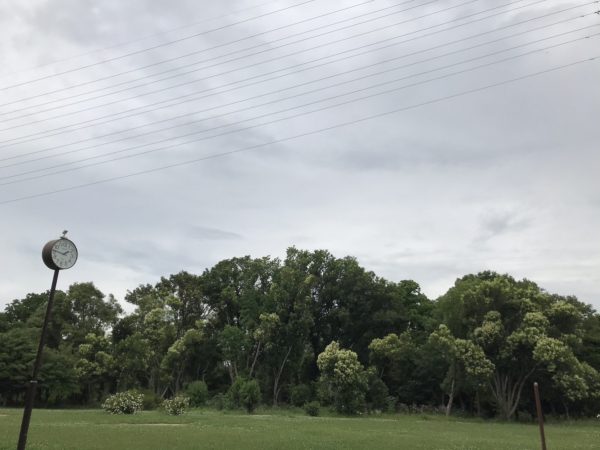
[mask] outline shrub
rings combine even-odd
[[[387,406],[387,399],[389,395],[389,390],[385,383],[378,377],[373,373],[369,373],[368,389],[367,394],[367,402],[371,410],[385,410]]]
[[[229,408],[236,408],[243,407],[250,413],[254,410],[259,403],[261,396],[260,388],[256,380],[248,380],[242,377],[238,377],[229,389],[227,395],[229,402]]]
[[[256,380],[250,380],[242,383],[240,388],[239,395],[240,402],[242,406],[246,409],[248,413],[252,413],[258,405],[260,401],[261,395],[259,384]]]
[[[241,407],[240,393],[242,385],[246,382],[246,379],[242,377],[238,377],[230,387],[227,392],[227,398],[232,409],[233,408],[237,408]]]
[[[230,401],[226,395],[222,393],[218,393],[212,398],[211,402],[214,407],[218,410],[222,410],[225,408],[229,408],[231,402]]]
[[[311,387],[305,384],[301,384],[292,387],[290,391],[290,398],[291,404],[295,406],[300,407],[311,401],[312,395]]]
[[[396,408],[398,412],[403,414],[407,414],[411,413],[410,407],[406,404],[404,403],[401,403],[397,404]]]
[[[385,407],[385,411],[393,413],[394,412],[396,412],[398,400],[398,398],[394,396],[389,396],[386,398]]]
[[[143,406],[144,395],[135,391],[126,391],[128,392],[123,392],[112,395],[107,398],[102,405],[102,408],[106,411],[112,414],[134,414],[137,412],[142,410]]]
[[[136,389],[131,391],[143,395],[143,410],[155,410],[161,405],[162,401],[161,397],[156,394],[153,390],[149,389],[144,389],[140,390]]]
[[[190,406],[196,407],[203,406],[206,402],[208,398],[208,389],[206,383],[203,381],[199,380],[191,383],[187,385],[186,390],[186,394],[190,400]]]
[[[304,405],[304,409],[307,414],[314,417],[319,416],[320,412],[320,403],[317,401],[313,401],[309,402]]]
[[[163,407],[167,414],[176,416],[184,414],[185,410],[189,405],[189,398],[184,396],[177,396],[172,399],[168,399],[163,402]]]

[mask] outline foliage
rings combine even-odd
[[[186,393],[195,405],[204,403],[210,390],[215,407],[243,408],[242,389],[247,380],[255,380],[260,389],[259,401],[276,405],[283,401],[300,406],[315,399],[344,413],[400,409],[438,411],[442,401],[447,412],[512,419],[517,411],[531,411],[530,383],[535,379],[543,386],[545,407],[559,416],[596,416],[600,387],[600,315],[574,297],[550,294],[532,282],[489,271],[462,277],[436,301],[427,300],[414,280],[388,281],[363,268],[354,257],[336,257],[326,250],[307,251],[291,247],[283,259],[238,257],[221,261],[199,274],[180,272],[128,291],[125,298],[135,309],[125,314],[112,295],[105,295],[91,283],[75,283],[65,291],[56,291],[36,403],[41,406],[96,405],[110,393],[134,389],[144,393],[145,408],[155,407],[158,400]],[[0,405],[20,406],[32,366],[49,293],[43,291],[10,301],[0,315]],[[255,388],[244,387],[244,393],[255,399]],[[207,384],[195,386],[198,379]]]
[[[190,401],[188,397],[182,396],[176,396],[175,398],[169,399],[164,400],[162,405],[165,411],[169,415],[178,416],[184,414],[187,407],[189,407]]]
[[[146,411],[154,410],[160,407],[163,401],[164,400],[154,393],[154,391],[147,389],[136,389],[132,390],[143,395],[143,410]]]
[[[111,395],[106,399],[102,405],[103,409],[111,414],[134,414],[142,410],[143,406],[143,394],[133,391],[129,391],[125,392],[122,392]]]
[[[253,379],[249,380],[245,378],[239,377],[229,389],[227,397],[232,406],[239,408],[240,407],[246,408],[247,412],[252,413],[259,404],[261,397],[260,387],[257,381]]]
[[[243,382],[240,388],[239,392],[239,396],[240,404],[245,408],[248,413],[251,413],[255,410],[259,403],[261,398],[260,388],[258,382],[255,380],[248,380]]]
[[[303,406],[306,403],[311,401],[312,395],[312,390],[309,385],[303,384],[298,385],[294,386],[290,389],[290,401],[292,405],[299,407]]]
[[[389,390],[387,386],[377,375],[373,369],[368,372],[368,389],[366,395],[366,401],[370,410],[374,410],[383,411],[388,409]]]
[[[322,353],[318,356],[317,361],[318,366],[321,373],[321,380],[324,384],[330,400],[338,412],[350,414],[355,414],[363,411],[365,406],[365,396],[367,389],[367,374],[362,365],[358,360],[357,354],[349,350],[341,349],[338,343],[334,341],[328,345]]]
[[[208,398],[208,388],[206,383],[201,380],[197,380],[187,385],[185,391],[187,396],[190,400],[190,405],[194,407],[198,407],[203,406],[206,402]]]
[[[310,416],[314,417],[319,416],[320,412],[320,403],[317,401],[310,401],[312,402],[307,402],[303,407],[304,411]]]

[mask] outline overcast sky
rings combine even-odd
[[[81,253],[77,266],[60,274],[60,289],[74,282],[94,281],[101,290],[122,299],[127,290],[182,270],[199,273],[223,259],[242,255],[283,257],[289,245],[304,249],[327,249],[337,256],[354,255],[363,266],[390,280],[414,279],[432,299],[445,292],[459,276],[488,269],[531,279],[550,292],[574,295],[600,309],[600,59],[600,22],[597,4],[587,1],[555,0],[382,0],[178,1],[0,0],[0,306],[23,295],[48,289],[52,276],[39,257],[43,244],[66,229]]]

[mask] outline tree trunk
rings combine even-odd
[[[567,404],[564,400],[563,403],[563,405],[564,407],[567,420],[571,420],[570,419],[569,409]]]
[[[446,417],[450,416],[453,402],[454,398],[455,383],[455,379],[454,378],[452,379],[451,388],[449,394],[448,393],[449,397],[448,402],[446,408]]]
[[[533,369],[530,372],[524,375],[520,376],[515,380],[508,375],[503,375],[497,372],[494,375],[492,383],[492,392],[497,405],[502,417],[506,420],[510,420],[513,416],[519,404],[522,390],[526,381],[533,372]]]
[[[275,377],[274,379],[273,394],[273,406],[277,406],[278,402],[278,397],[280,390],[279,384],[281,376],[283,372],[284,367],[288,359],[290,353],[292,349],[292,346],[290,346],[286,354],[282,363],[279,368],[278,372]]]
[[[253,360],[249,373],[249,378],[253,378],[252,377],[255,367],[260,351],[261,347],[261,341],[259,341],[257,347]]]

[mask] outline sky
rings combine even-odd
[[[78,264],[60,274],[59,288],[65,289],[73,282],[93,281],[99,289],[122,300],[127,291],[183,270],[198,274],[223,259],[244,255],[284,257],[286,248],[326,249],[339,257],[354,255],[362,266],[391,281],[414,279],[431,299],[443,294],[463,275],[489,269],[534,281],[549,292],[575,296],[600,310],[600,82],[600,16],[596,2],[564,0],[281,0],[277,1],[137,0],[0,0],[0,307],[14,299],[49,288],[52,275],[41,261],[41,247],[66,230],[79,249]]]

